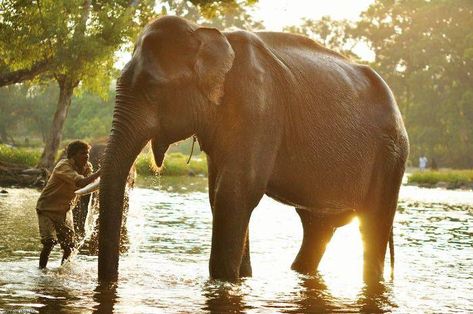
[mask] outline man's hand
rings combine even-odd
[[[100,175],[101,170],[99,168],[98,170],[89,176],[88,176],[83,179],[78,180],[76,183],[76,187],[80,188],[84,187],[89,184],[96,180]]]
[[[84,168],[84,176],[88,176],[93,172],[92,165],[89,163],[87,163]]]

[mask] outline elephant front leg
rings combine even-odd
[[[212,242],[209,270],[212,278],[221,280],[234,281],[243,276],[251,276],[251,269],[249,245],[248,225],[252,211],[256,206],[264,193],[264,189],[260,186],[256,185],[244,176],[242,177],[237,174],[223,173],[220,176],[215,182],[213,201],[213,219]]]
[[[236,281],[240,276],[240,268],[245,250],[245,244],[247,236],[249,219],[250,215],[249,210],[240,210],[236,208],[229,208],[227,209],[218,209],[214,211],[213,220],[212,243],[210,262],[210,275],[213,279],[217,279],[229,281]]]

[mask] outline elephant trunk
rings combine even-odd
[[[117,86],[117,95],[110,138],[106,148],[102,165],[100,187],[99,239],[98,277],[101,282],[117,281],[118,273],[119,247],[125,186],[129,171],[134,161],[151,136],[151,123],[149,116],[140,106],[135,97],[131,96],[123,86]]]

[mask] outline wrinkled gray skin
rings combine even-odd
[[[99,280],[116,281],[118,273],[118,249],[123,193],[128,170],[141,149],[150,139],[156,163],[161,166],[166,150],[170,144],[196,134],[202,149],[208,156],[209,180],[209,195],[213,216],[212,244],[209,269],[212,278],[232,281],[251,274],[248,225],[252,211],[265,194],[297,209],[304,230],[303,243],[291,268],[302,273],[314,273],[335,228],[346,223],[356,214],[359,218],[364,247],[364,278],[369,281],[382,279],[385,254],[397,204],[398,194],[408,154],[408,139],[399,110],[390,90],[383,80],[369,67],[356,64],[302,36],[271,32],[254,33],[243,31],[222,33],[215,29],[204,28],[177,17],[163,17],[148,25],[139,37],[131,60],[124,68],[117,85],[117,96],[110,139],[102,169],[100,204]]]

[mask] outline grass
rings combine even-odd
[[[178,152],[174,153],[170,153],[166,155],[162,168],[158,170],[154,164],[152,152],[139,154],[135,164],[138,175],[145,176],[154,175],[158,173],[165,176],[177,176],[200,175],[207,176],[207,166],[205,154],[201,154],[197,156],[193,156],[189,164],[187,164],[188,156]]]
[[[440,182],[445,182],[451,187],[458,187],[465,186],[473,184],[473,170],[451,170],[429,171],[422,171],[424,172],[417,171],[411,174],[408,178],[408,183],[411,184],[428,185],[433,186]]]
[[[24,165],[31,167],[35,167],[38,162],[41,155],[41,149],[35,148],[19,148],[8,146],[9,145],[0,144],[0,161]]]
[[[201,153],[201,155],[193,156],[189,164],[187,164],[188,156],[178,152],[171,153],[167,154],[161,169],[157,169],[154,164],[154,160],[151,152],[146,152],[139,155],[136,161],[136,169],[139,176],[153,176],[158,173],[164,176],[181,176],[198,175],[207,176],[207,166],[205,154]],[[28,166],[29,167],[35,167],[37,164],[41,155],[41,148],[22,148],[12,147],[8,145],[0,144],[0,161]]]

